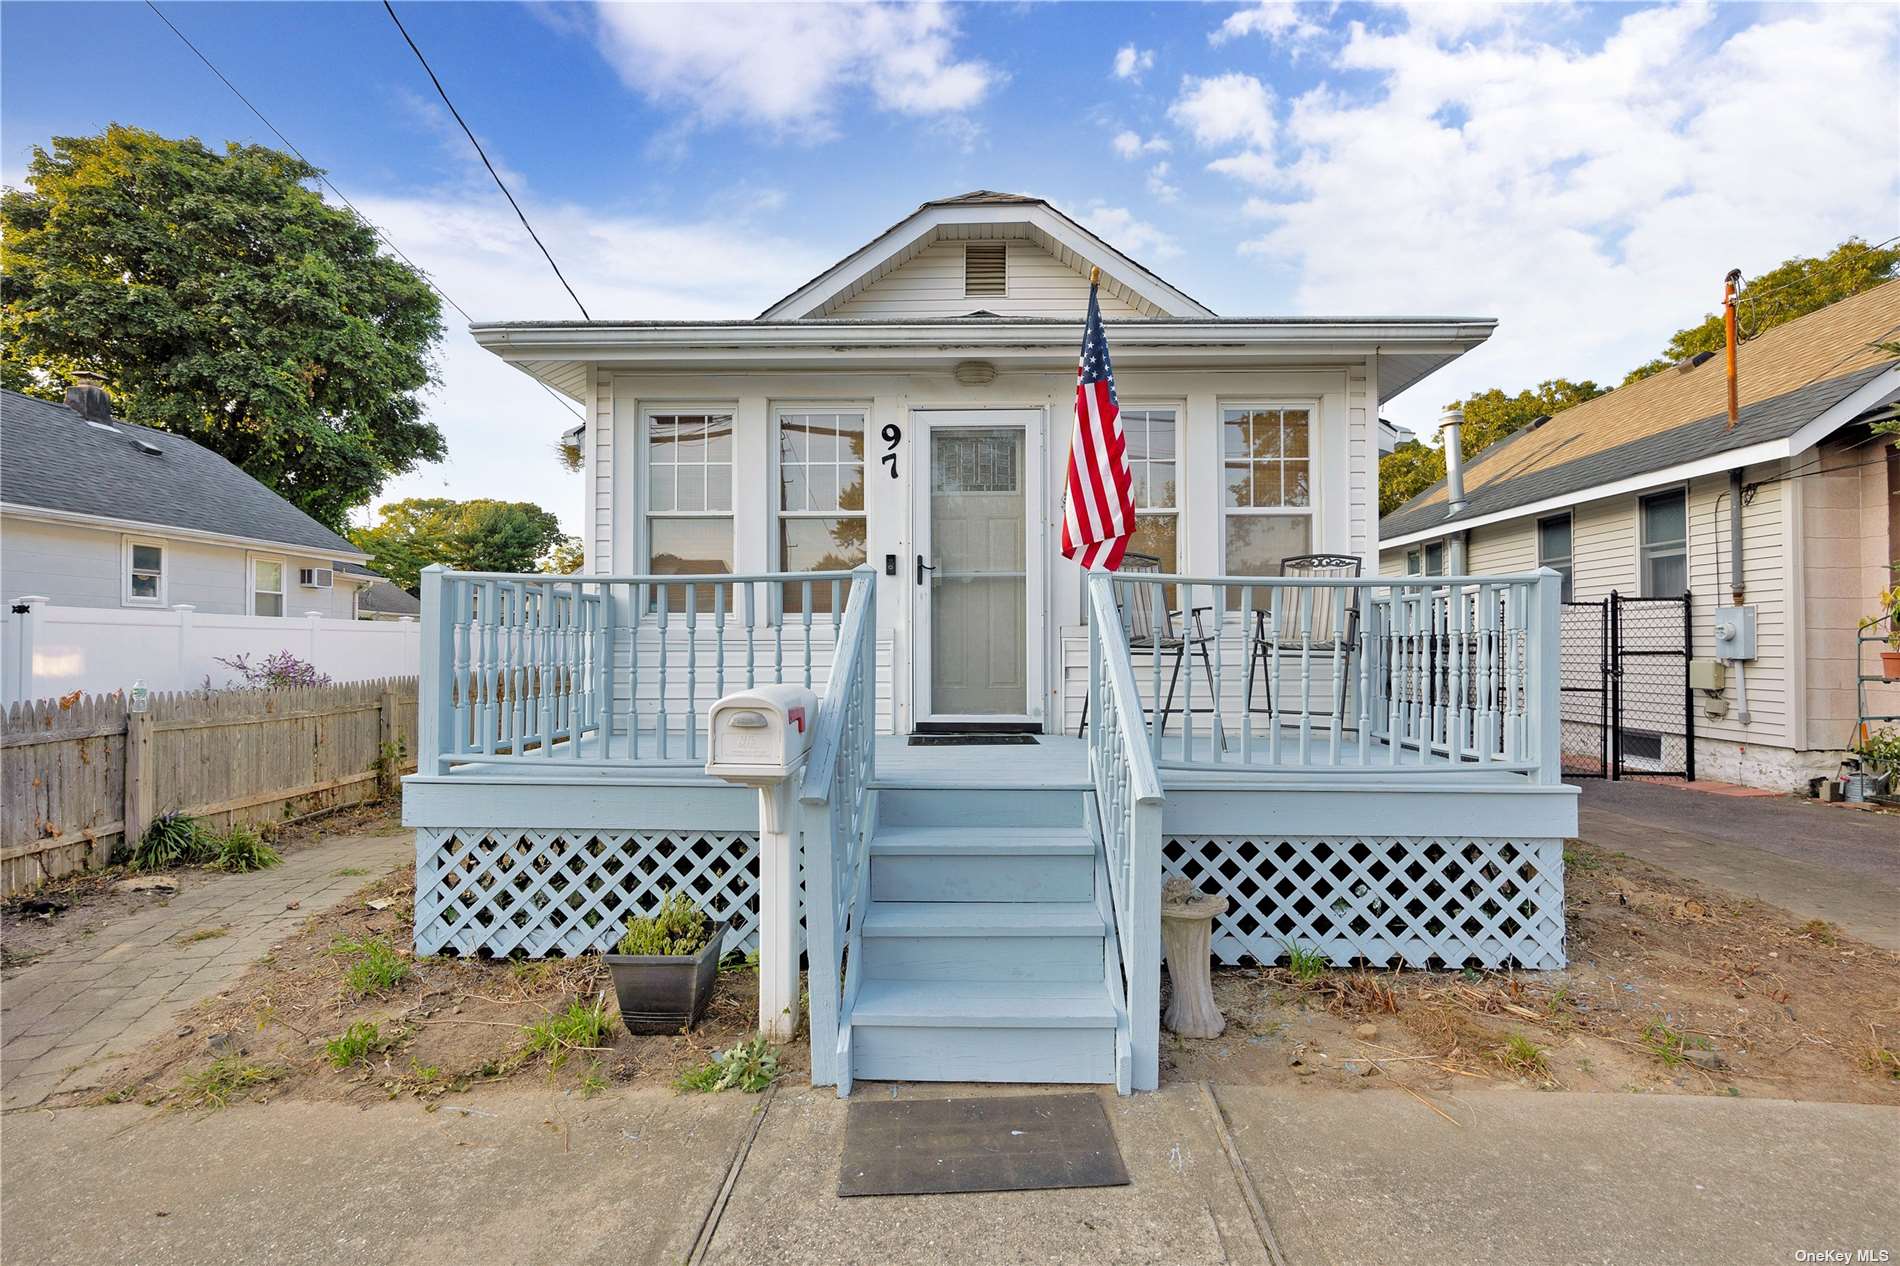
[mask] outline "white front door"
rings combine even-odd
[[[912,422],[923,469],[912,501],[917,555],[908,569],[913,581],[914,674],[918,720],[925,723],[1039,723],[1044,686],[1045,553],[1043,500],[1042,411],[1030,409],[915,410]]]

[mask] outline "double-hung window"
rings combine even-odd
[[[252,558],[251,563],[252,589],[252,613],[258,616],[281,617],[286,612],[285,564],[282,559]]]
[[[122,600],[127,605],[163,606],[165,598],[165,551],[162,542],[127,537],[124,543],[124,560],[125,570]]]
[[[1225,573],[1232,576],[1275,576],[1284,558],[1310,552],[1313,531],[1311,433],[1313,412],[1307,407],[1239,405],[1222,408],[1224,501]]]
[[[648,481],[646,528],[649,572],[658,575],[730,574],[734,568],[733,485],[733,414],[729,411],[667,411],[646,416],[646,458]],[[669,587],[669,610],[684,610],[684,587]],[[697,597],[701,610],[714,610],[715,596],[709,587]]]
[[[1549,567],[1561,575],[1561,601],[1568,602],[1573,601],[1573,520],[1569,512],[1540,519],[1537,523],[1537,559],[1539,567]]]
[[[1647,597],[1679,597],[1688,590],[1686,500],[1685,493],[1681,489],[1645,497],[1640,502],[1641,541],[1641,582],[1643,595]]]
[[[1431,542],[1422,547],[1409,550],[1407,556],[1407,574],[1412,575],[1421,575],[1434,576],[1445,574],[1445,548],[1443,542]]]
[[[1133,496],[1137,511],[1134,531],[1128,551],[1157,559],[1162,573],[1178,573],[1177,438],[1178,411],[1174,408],[1123,407],[1120,416],[1133,483]]]
[[[800,410],[784,410],[778,413],[779,531],[779,569],[785,572],[844,571],[863,565],[867,556],[864,469],[865,413],[861,410]],[[814,583],[811,595],[813,612],[832,612],[832,585]],[[788,612],[804,611],[803,586],[786,585],[783,608]]]

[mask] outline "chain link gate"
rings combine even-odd
[[[1614,591],[1602,601],[1563,604],[1560,658],[1563,774],[1568,777],[1610,777],[1695,778],[1694,702],[1687,676],[1692,647],[1692,595],[1674,598],[1629,598]]]

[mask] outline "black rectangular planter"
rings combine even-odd
[[[701,1017],[715,985],[727,922],[717,924],[707,945],[695,955],[679,956],[603,954],[611,973],[622,1021],[628,1032],[637,1034],[678,1033],[691,1028]]]

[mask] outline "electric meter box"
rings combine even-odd
[[[787,778],[804,764],[817,718],[817,695],[800,686],[778,685],[727,694],[711,706],[708,758],[705,769],[709,775],[742,782]]]
[[[1745,661],[1756,659],[1757,608],[1753,605],[1719,606],[1714,613],[1714,638],[1716,658],[1731,661]]]

